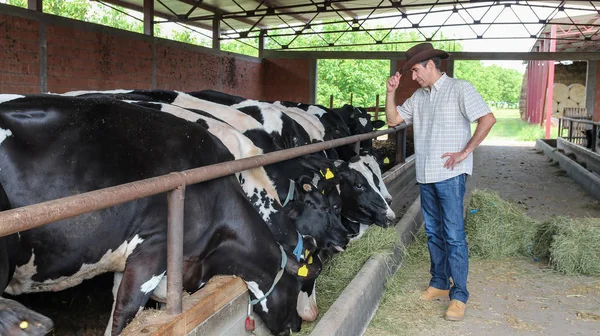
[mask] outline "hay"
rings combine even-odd
[[[400,244],[398,235],[395,226],[385,229],[375,226],[371,226],[359,240],[352,242],[344,252],[336,254],[324,261],[322,272],[318,277],[316,281],[316,289],[317,305],[319,309],[319,318],[314,322],[304,322],[301,331],[295,335],[308,335],[337,298],[355,276],[369,258],[375,255],[389,255],[393,253],[393,248]]]
[[[465,228],[469,250],[469,254],[473,257],[492,259],[521,255],[530,255],[530,246],[536,226],[536,221],[525,215],[521,208],[501,199],[497,193],[489,191],[474,190],[472,194],[465,223]]]
[[[371,227],[361,239],[352,243],[345,252],[334,255],[324,263],[323,269],[317,280],[317,294],[318,305],[321,312],[325,312],[348,284],[355,276],[367,260],[372,256],[378,254],[392,254],[394,245],[399,242],[398,236],[395,228],[383,229],[379,227]]]
[[[542,259],[550,259],[550,248],[553,241],[554,237],[558,232],[560,225],[565,222],[565,218],[561,217],[553,216],[548,220],[544,221],[537,226],[536,231],[534,235],[532,247],[532,252],[537,258]]]
[[[600,276],[600,219],[592,218],[585,218],[573,219],[562,217],[563,222],[559,227],[550,248],[550,262],[557,271],[567,274],[578,274],[596,276]]]

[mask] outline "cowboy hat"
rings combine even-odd
[[[422,43],[412,47],[405,52],[407,61],[401,69],[401,73],[409,70],[416,64],[434,57],[438,57],[442,59],[446,59],[450,56],[448,53],[442,50],[434,49],[432,43]]]

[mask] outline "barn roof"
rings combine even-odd
[[[260,0],[154,0],[154,15],[162,22],[179,22],[211,31],[218,30],[221,40],[255,38],[261,34],[267,38],[276,39],[281,49],[295,49],[294,37],[304,35],[323,35],[324,26],[333,23],[342,23],[344,28],[334,32],[339,35],[362,31],[372,36],[372,44],[393,43],[374,31],[402,30],[415,32],[422,41],[437,40],[500,39],[548,39],[544,34],[550,22],[557,24],[569,31],[572,41],[568,43],[560,43],[560,48],[595,51],[600,51],[600,35],[598,31],[600,12],[600,1],[492,1],[470,0]],[[101,0],[103,2],[143,11],[144,5],[152,0]],[[323,47],[345,46],[334,39],[323,39]],[[447,33],[460,26],[468,32],[458,37]],[[590,19],[579,23],[572,17],[586,16]],[[522,27],[519,31],[510,28]],[[588,33],[590,26],[593,32]]]

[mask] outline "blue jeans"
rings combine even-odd
[[[464,214],[463,199],[465,194],[466,174],[462,174],[455,177],[435,183],[420,184],[422,214],[425,221],[425,230],[427,238],[431,264],[430,271],[432,278],[429,285],[438,289],[450,290],[450,298],[466,303],[469,297],[467,289],[468,261],[468,250],[464,226]],[[453,287],[450,288],[450,276],[453,281]]]

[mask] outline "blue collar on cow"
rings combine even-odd
[[[282,206],[285,207],[289,201],[293,200],[294,199],[295,185],[295,181],[294,181],[290,179],[290,185],[287,196]]]
[[[287,256],[281,245],[279,245],[279,246],[282,256],[280,268],[271,287],[266,294],[265,293],[263,297],[257,299],[251,300],[249,298],[249,308],[251,305],[255,305],[266,299],[272,292],[277,284],[281,278],[285,269],[285,267],[287,263]]]
[[[303,239],[300,233],[298,231],[298,241],[296,247],[293,252],[293,253],[296,257],[298,262],[300,261],[303,255]]]

